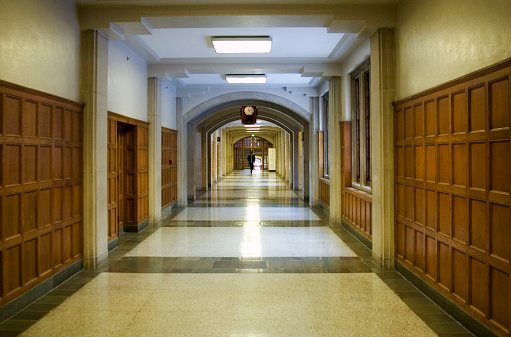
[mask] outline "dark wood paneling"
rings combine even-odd
[[[82,258],[83,237],[82,218],[82,106],[71,101],[23,87],[0,81],[0,267],[0,306],[19,296],[56,273]]]
[[[398,260],[479,320],[499,333],[509,336],[511,299],[509,290],[511,286],[510,271],[511,219],[510,215],[511,197],[511,152],[510,142],[511,60],[418,95],[395,103],[395,182],[396,255]],[[408,117],[412,108],[415,112],[415,120],[411,123]]]
[[[319,182],[319,200],[324,206],[329,207],[330,203],[330,187],[329,180],[320,177]]]
[[[162,143],[161,148],[161,203],[162,209],[169,207],[177,201],[177,138],[178,132],[174,130],[162,127],[161,133],[162,131],[161,139]]]
[[[119,178],[118,149],[117,138],[118,140],[117,125],[117,119],[109,114],[107,125],[107,190],[108,188],[107,195],[108,229],[108,240],[109,242],[116,239],[119,233],[119,213],[118,200],[119,186],[118,182]]]

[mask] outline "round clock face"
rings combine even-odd
[[[254,108],[251,106],[247,106],[244,108],[244,112],[246,116],[247,115],[249,116],[253,114],[254,112]]]

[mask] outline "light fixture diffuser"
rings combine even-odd
[[[219,36],[217,37],[212,37],[212,43],[215,49],[216,53],[271,53],[272,41],[271,37],[267,36],[235,36],[231,37],[223,36]]]
[[[266,79],[266,75],[226,75],[226,79],[228,83],[257,83],[266,83],[267,77]]]

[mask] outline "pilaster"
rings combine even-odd
[[[371,38],[371,141],[372,155],[371,160],[373,201],[372,202],[373,259],[381,266],[387,268],[392,268],[394,259],[394,167],[393,110],[392,103],[396,97],[395,64],[395,48],[394,29],[388,28],[380,28]]]
[[[332,77],[329,82],[328,119],[329,123],[328,128],[328,155],[328,167],[330,186],[330,208],[329,206],[330,217],[336,222],[340,223],[341,219],[341,174],[342,170],[341,161],[340,130],[340,123],[342,120],[341,83],[342,85],[341,77]]]
[[[310,97],[311,109],[311,114],[309,126],[309,139],[310,165],[310,182],[309,201],[310,205],[317,206],[318,201],[319,187],[319,163],[318,140],[319,118],[319,97]]]
[[[81,101],[85,103],[84,112],[83,160],[84,170],[84,213],[83,223],[84,237],[84,268],[95,268],[107,259],[108,251],[107,186],[107,98],[108,64],[108,40],[97,31],[84,30],[81,37],[81,74],[80,87]]]
[[[153,224],[161,217],[161,82],[158,78],[152,77],[148,79],[148,111],[149,131],[149,213],[150,223]]]

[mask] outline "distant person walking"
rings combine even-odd
[[[250,170],[251,175],[254,168],[255,156],[255,154],[254,156],[253,151],[251,151],[247,158],[247,159],[249,163],[250,169]]]

